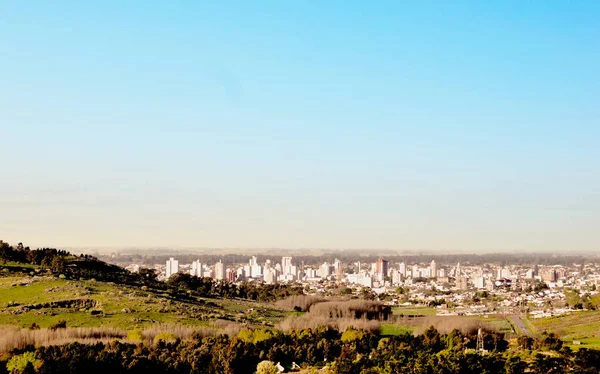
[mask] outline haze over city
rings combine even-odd
[[[35,246],[91,248],[309,248],[483,251],[597,251],[600,247],[597,229],[600,218],[600,158],[599,3],[590,1],[565,2],[377,2],[365,7],[359,2],[253,2],[248,4],[192,2],[186,4],[104,1],[100,3],[8,2],[0,3],[0,172],[0,239]]]

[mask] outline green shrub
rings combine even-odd
[[[279,371],[276,365],[271,361],[269,361],[265,360],[265,361],[260,362],[257,366],[256,374],[277,374],[280,372]]]
[[[12,374],[16,374],[35,373],[37,368],[41,365],[41,361],[36,358],[34,352],[26,352],[21,355],[13,356],[8,362],[6,366],[8,372]]]
[[[134,329],[136,330],[129,331],[127,335],[128,340],[136,342],[140,342],[143,341],[143,335],[141,330],[138,329]]]
[[[158,334],[154,337],[154,343],[156,344],[160,342],[161,341],[167,343],[171,343],[176,341],[177,340],[177,336],[172,333],[167,332],[163,332]]]
[[[51,330],[55,330],[68,327],[67,326],[67,322],[65,320],[61,320],[52,325],[50,327]]]

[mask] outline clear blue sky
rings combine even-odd
[[[1,2],[0,12],[0,238],[10,242],[54,246],[124,246],[451,249],[474,250],[600,250],[600,1],[559,1],[345,1],[249,2],[57,1]]]

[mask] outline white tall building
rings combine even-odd
[[[203,264],[199,261],[201,260],[197,260],[192,262],[190,271],[190,275],[199,277],[203,277]]]
[[[292,261],[292,257],[282,257],[281,266],[283,275],[291,274]]]
[[[273,284],[277,282],[277,270],[273,268],[266,268],[264,274],[264,280],[266,284]]]
[[[325,262],[321,265],[320,270],[320,275],[322,278],[326,278],[327,277],[331,274],[330,271],[330,266],[328,262]]]
[[[437,278],[437,265],[434,260],[432,260],[430,266],[430,270],[429,277],[435,278],[436,276]]]
[[[406,264],[403,262],[401,262],[399,266],[399,270],[400,274],[404,277],[406,277]]]
[[[534,277],[534,273],[533,269],[529,269],[526,273],[525,278],[528,279],[533,279]]]
[[[340,260],[336,258],[334,262],[334,269],[336,269],[336,270],[340,268],[341,266],[341,262]]]
[[[215,279],[218,280],[225,280],[226,278],[225,265],[220,259],[219,261],[216,265],[215,263]]]
[[[174,274],[178,273],[179,269],[178,260],[175,260],[172,256],[166,263],[166,276],[167,280],[169,278]]]
[[[476,278],[474,284],[475,282],[475,287],[479,289],[484,289],[485,287],[485,280],[483,276],[480,276]]]
[[[258,277],[262,276],[263,272],[261,265],[257,264],[256,264],[251,267],[251,277]]]

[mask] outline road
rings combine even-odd
[[[516,330],[517,333],[522,334],[528,335],[532,335],[532,332],[524,322],[521,317],[521,316],[516,315],[512,315],[508,317]]]

